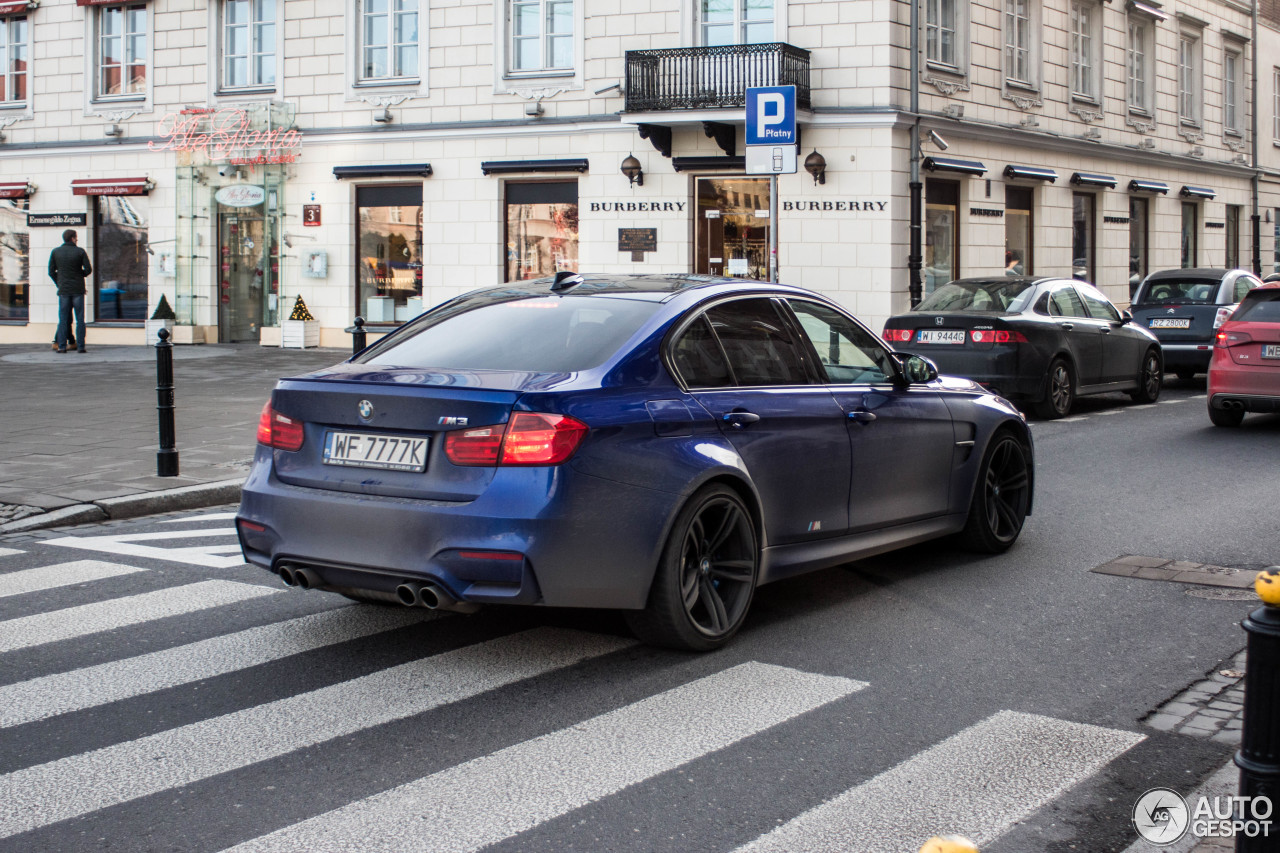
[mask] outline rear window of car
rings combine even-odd
[[[975,282],[957,281],[941,286],[913,310],[924,312],[959,311],[972,311],[1002,313],[1022,311],[1034,288],[1034,282],[1022,279],[1010,281],[991,281]]]
[[[1136,296],[1134,307],[1149,305],[1180,304],[1209,304],[1214,302],[1220,283],[1219,279],[1189,278],[1167,278],[1149,282]]]
[[[1254,322],[1280,322],[1280,290],[1269,289],[1252,291],[1246,295],[1230,319],[1234,321],[1247,320]]]
[[[355,361],[361,363],[405,367],[464,370],[468,369],[563,373],[587,370],[606,362],[660,307],[660,303],[646,300],[565,295],[561,296],[523,296],[497,301],[482,297],[465,297],[431,311],[393,337],[379,342]]]

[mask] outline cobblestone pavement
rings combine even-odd
[[[1156,710],[1144,720],[1145,724],[1155,729],[1213,741],[1239,747],[1243,722],[1245,651],[1240,651],[1227,667],[1212,673],[1205,679],[1192,685]]]

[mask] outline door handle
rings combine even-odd
[[[722,421],[736,429],[740,429],[749,424],[754,424],[760,420],[760,416],[754,413],[743,411],[732,411],[722,416]]]
[[[1070,323],[1061,323],[1060,326],[1063,330],[1070,331],[1074,329],[1074,324]]]
[[[848,413],[847,417],[851,420],[864,425],[874,422],[878,417],[872,412],[864,410],[856,410]]]
[[[1099,330],[1101,334],[1107,335],[1112,331],[1110,327],[1101,327]]]

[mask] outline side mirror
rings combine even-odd
[[[1121,313],[1121,324],[1127,324],[1132,323],[1134,319],[1132,313],[1128,310],[1123,310]]]
[[[928,358],[917,355],[909,355],[901,361],[905,378],[909,384],[923,384],[936,380],[939,374],[936,365]]]

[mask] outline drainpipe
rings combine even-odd
[[[910,141],[910,242],[908,262],[910,303],[913,308],[922,301],[922,184],[920,178],[920,163],[919,70],[919,0],[908,0],[911,4],[910,19],[910,109],[913,119]]]
[[[1251,153],[1253,172],[1251,181],[1252,221],[1252,265],[1254,274],[1261,276],[1261,244],[1259,204],[1260,183],[1258,133],[1258,11],[1258,3],[1252,3],[1251,38],[1252,80],[1253,84],[1251,91]]]

